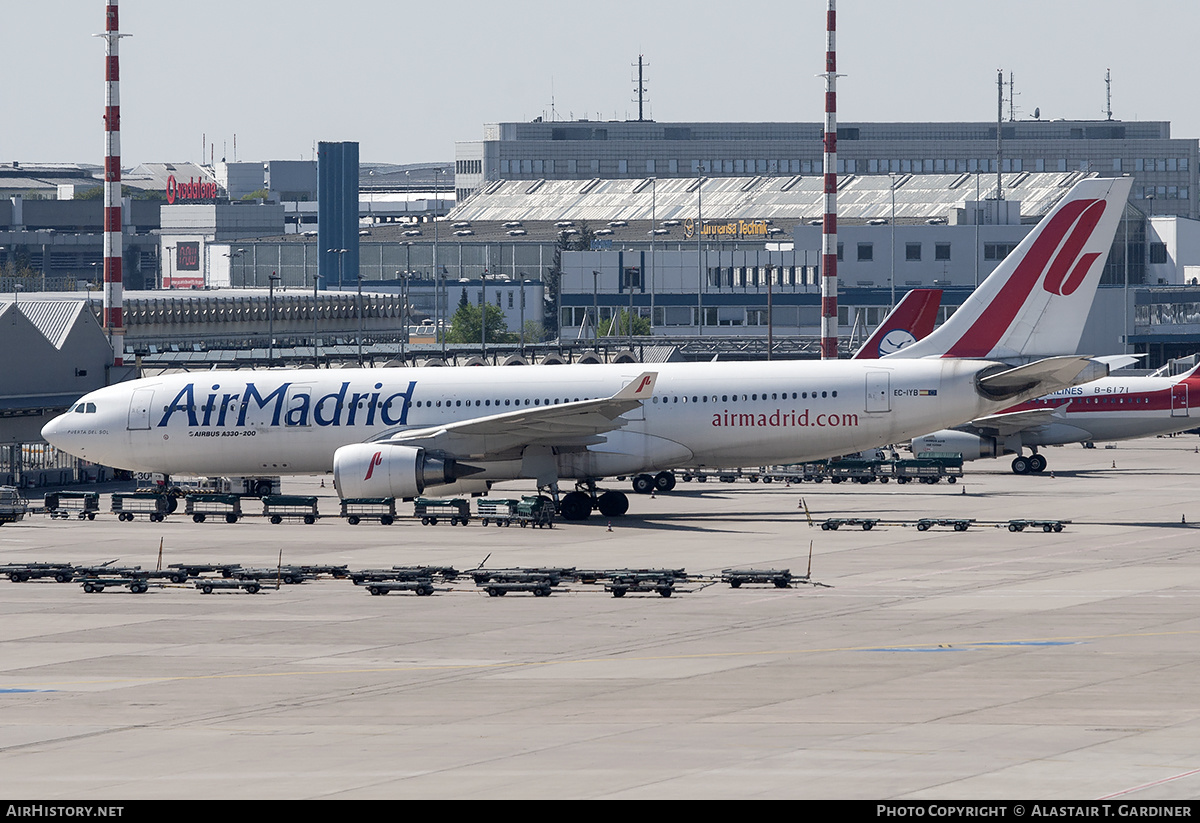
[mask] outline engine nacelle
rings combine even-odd
[[[334,476],[337,490],[340,498],[409,498],[419,496],[426,487],[453,483],[457,480],[456,463],[452,460],[441,460],[427,456],[424,449],[395,445],[364,443],[344,446],[336,450],[334,457]]]
[[[950,453],[960,453],[964,460],[973,460],[981,458],[993,458],[1005,453],[995,438],[979,436],[954,430],[944,430],[912,439],[912,451],[915,458],[931,452]]]

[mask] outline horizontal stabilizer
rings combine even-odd
[[[1013,368],[1006,368],[978,378],[979,393],[990,399],[1002,400],[1036,390],[1038,397],[1061,389],[1102,378],[1108,375],[1108,365],[1087,356],[1063,356],[1044,359]]]

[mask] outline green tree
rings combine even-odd
[[[446,335],[446,342],[461,344],[477,344],[481,342],[480,309],[476,306],[461,304],[452,318],[450,328]],[[486,307],[487,335],[487,342],[492,343],[513,342],[517,341],[517,336],[509,332],[503,313],[499,307],[488,303]]]
[[[606,321],[601,321],[599,332],[601,337],[621,337],[629,335],[629,312],[625,309],[621,309],[617,315]],[[649,319],[634,313],[633,318],[633,335],[640,336],[650,335],[651,331]]]

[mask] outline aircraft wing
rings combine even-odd
[[[1063,421],[1066,405],[1053,408],[1034,409],[990,415],[976,419],[955,429],[981,435],[995,437],[1005,437],[1019,432],[1037,428],[1059,420]]]
[[[441,426],[395,432],[376,438],[373,442],[418,447],[462,459],[518,455],[525,446],[543,445],[561,448],[580,447],[604,441],[602,434],[623,427],[628,422],[620,416],[635,409],[653,396],[658,372],[644,372],[610,397],[522,409],[460,421]]]

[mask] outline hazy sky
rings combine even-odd
[[[777,2],[469,0],[442,2],[395,0],[121,0],[121,83],[123,163],[201,160],[203,136],[231,161],[236,133],[238,160],[309,158],[318,140],[358,140],[362,160],[403,163],[453,159],[455,141],[480,139],[485,122],[528,120],[554,109],[560,117],[636,118],[633,65],[641,53],[648,62],[650,116],[659,121],[822,121],[825,0]],[[838,5],[839,121],[994,120],[997,68],[1014,74],[1019,119],[1040,108],[1042,118],[1104,119],[1106,70],[1111,68],[1114,118],[1171,120],[1175,137],[1200,137],[1193,41],[1200,29],[1200,4],[1193,0],[1004,0],[841,0]],[[0,160],[102,162],[103,48],[104,0],[3,0],[0,36],[5,78],[0,88]]]

